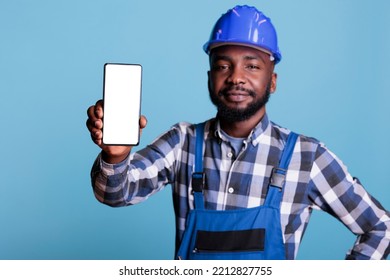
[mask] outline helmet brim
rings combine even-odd
[[[281,54],[279,53],[274,53],[266,48],[258,45],[247,43],[249,42],[229,41],[223,41],[217,40],[215,41],[210,41],[206,43],[203,47],[204,51],[208,54],[210,54],[213,49],[223,46],[230,46],[228,45],[237,46],[243,46],[252,48],[263,52],[269,55],[270,55],[271,61],[275,61],[275,64],[279,62],[281,59]]]

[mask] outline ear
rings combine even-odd
[[[273,72],[271,78],[271,80],[270,93],[274,93],[276,91],[277,85],[277,73]]]
[[[211,76],[210,71],[207,71],[208,81],[208,89],[210,93],[211,83],[210,85],[211,81],[210,74]]]

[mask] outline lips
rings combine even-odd
[[[253,97],[254,95],[255,94],[251,91],[241,87],[236,87],[232,88],[226,88],[222,90],[221,91],[219,95],[225,97],[223,98],[229,102],[235,102],[235,103],[244,101],[245,100],[249,97]]]
[[[227,101],[234,102],[241,102],[248,98],[250,95],[248,93],[244,92],[228,92],[224,94],[223,95]]]

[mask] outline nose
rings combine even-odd
[[[232,68],[231,72],[227,80],[228,83],[231,84],[237,85],[240,84],[245,84],[246,80],[243,70],[237,67],[233,67],[235,68]]]

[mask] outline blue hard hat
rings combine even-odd
[[[243,45],[259,49],[268,53],[272,56],[277,64],[281,59],[281,54],[278,47],[276,30],[271,22],[270,18],[266,17],[263,13],[259,11],[254,7],[245,5],[243,6],[236,6],[229,10],[218,19],[211,33],[209,41],[202,47],[208,55],[213,48],[224,45]]]

